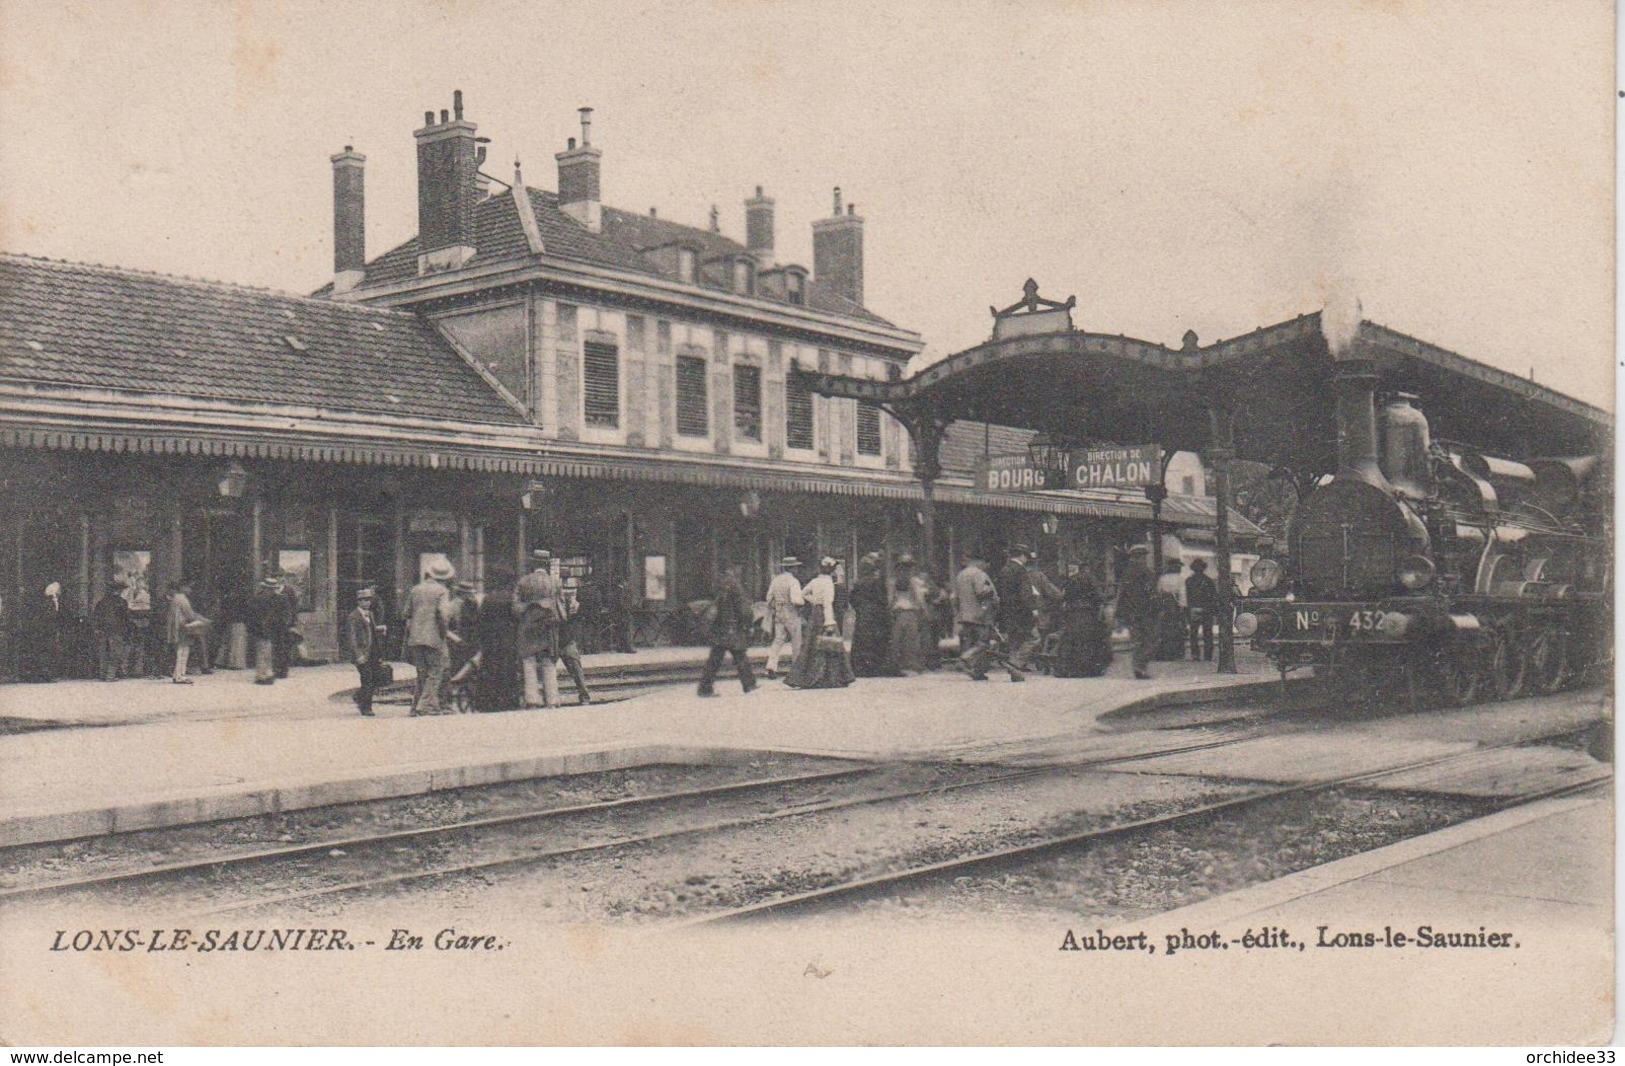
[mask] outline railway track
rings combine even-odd
[[[214,876],[308,858],[321,859],[336,854],[352,861],[361,850],[431,845],[435,841],[496,830],[535,829],[573,817],[648,811],[679,804],[696,804],[782,789],[858,782],[864,778],[879,778],[905,764],[886,763],[807,774],[784,775],[591,803],[516,812],[442,824],[308,841],[286,846],[257,848],[227,855],[209,854],[148,866],[0,888],[0,907],[46,896],[85,890],[114,889],[193,875]],[[1242,743],[1252,735],[1237,735],[1185,744],[1160,746],[1151,751],[1109,755],[1064,766],[1015,767],[987,764],[987,771],[964,780],[808,803],[788,803],[765,813],[713,820],[674,829],[610,838],[568,847],[535,849],[468,862],[454,862],[253,899],[199,912],[213,914],[332,896],[551,859],[582,856],[611,849],[748,826],[788,818],[915,799],[1105,765],[1201,751]]]
[[[0,889],[0,907],[56,894],[145,886],[167,889],[191,876],[246,897],[189,910],[193,914],[221,914],[365,893],[556,860],[590,857],[620,849],[760,826],[783,820],[931,797],[978,788],[998,788],[1026,780],[1233,746],[1260,738],[1251,730],[1189,743],[1165,744],[1144,752],[1112,753],[1042,765],[977,762],[962,779],[908,787],[873,788],[866,793],[798,800],[795,790],[884,784],[887,775],[917,764],[891,763],[761,778],[582,804],[521,811],[461,821],[188,858],[177,861]],[[945,875],[1021,862],[1120,837],[1190,823],[1289,796],[1357,786],[1506,749],[1544,743],[1584,732],[1571,727],[1537,737],[1527,736],[1368,771],[1259,790],[1155,816],[1077,831],[872,875],[710,913],[679,923],[680,928],[832,906]],[[582,842],[536,846],[535,834],[579,817],[658,815],[696,806],[702,812],[737,799],[770,802],[767,808],[641,831],[610,832]],[[318,879],[336,861],[354,869],[372,855],[398,867],[402,860],[385,853],[432,851],[437,842],[450,842],[476,856],[383,872],[332,870],[341,879],[273,894],[255,893],[256,881],[270,887],[287,867],[313,861],[314,868],[292,870],[302,880]],[[1530,802],[1551,793],[1520,795],[1503,805]],[[509,830],[521,835],[511,842],[501,838]],[[233,875],[245,878],[242,884],[227,884]]]
[[[1580,736],[1587,729],[1568,729],[1542,737],[1482,746],[1469,751],[1414,760],[1401,765],[1332,778],[1292,784],[1208,803],[1171,813],[1078,832],[1058,834],[1039,840],[878,874],[695,917],[667,928],[690,928],[808,912],[843,905],[865,897],[879,896],[906,885],[973,871],[984,871],[1137,834],[1186,825],[1289,797],[1371,784],[1382,779],[1478,758],[1490,752]],[[1534,791],[1503,800],[1493,809],[1500,810],[1551,798],[1604,788],[1609,782],[1592,780]]]

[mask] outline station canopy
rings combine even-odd
[[[1233,411],[1235,455],[1310,476],[1336,468],[1334,371],[1340,359],[1368,360],[1380,375],[1379,391],[1415,394],[1436,438],[1513,460],[1608,451],[1613,419],[1608,413],[1535,383],[1367,321],[1362,321],[1335,358],[1317,312],[1204,347],[1191,332],[1178,349],[1122,336],[1079,331],[1071,327],[1072,299],[1063,304],[1042,299],[1029,281],[1025,300],[995,315],[994,339],[929,365],[911,376],[881,383],[812,373],[809,383],[816,391],[879,402],[910,422],[968,420],[1040,430],[1076,444],[1157,442],[1169,450],[1203,451],[1211,445],[1210,408]]]

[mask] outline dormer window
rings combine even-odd
[[[750,260],[741,258],[734,260],[732,268],[732,288],[735,293],[742,295],[752,295],[754,290],[754,273],[753,264]]]
[[[678,277],[681,282],[692,284],[696,282],[697,266],[697,256],[694,250],[682,247],[678,252]]]

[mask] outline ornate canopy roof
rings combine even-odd
[[[1191,332],[1178,350],[1129,337],[1075,330],[1064,315],[1073,304],[1039,300],[1030,282],[1026,299],[995,315],[995,339],[947,357],[907,377],[888,381],[868,381],[798,369],[816,392],[877,402],[909,422],[971,420],[1042,430],[1076,442],[1159,443],[1168,449],[1202,451],[1210,445],[1210,407],[1234,410],[1237,456],[1313,474],[1335,468],[1336,432],[1332,378],[1336,363],[1316,312],[1203,347]],[[1417,394],[1436,437],[1512,459],[1606,451],[1612,432],[1612,415],[1560,393],[1368,321],[1361,321],[1342,358],[1369,360],[1379,372],[1381,390]],[[1009,329],[1008,320],[1047,312],[1051,329]]]

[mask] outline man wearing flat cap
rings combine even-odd
[[[360,685],[354,698],[360,715],[373,717],[373,699],[379,678],[383,640],[388,627],[379,623],[375,610],[376,593],[372,587],[365,587],[357,592],[355,606],[346,618],[345,634],[352,661],[360,674]]]
[[[1157,635],[1156,578],[1150,570],[1151,550],[1147,545],[1139,544],[1129,548],[1127,561],[1120,581],[1116,604],[1116,619],[1129,628],[1132,645],[1132,659],[1135,679],[1150,679],[1148,665],[1154,653]]]
[[[770,680],[779,676],[778,668],[787,640],[791,646],[792,662],[799,657],[803,638],[800,610],[805,602],[803,590],[795,572],[801,563],[794,555],[786,555],[780,561],[781,570],[771,581],[765,597],[773,631],[766,666],[766,675]]]

